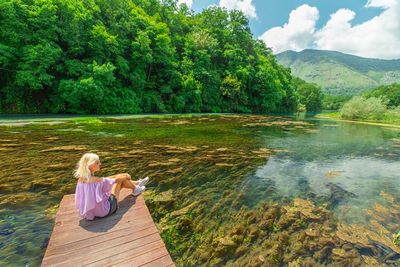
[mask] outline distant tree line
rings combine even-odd
[[[0,4],[0,113],[95,113],[100,114],[115,113],[184,112],[286,112],[295,111],[301,101],[313,101],[319,97],[313,86],[291,76],[290,70],[279,65],[271,51],[262,41],[253,39],[246,16],[241,12],[211,7],[196,15],[185,5],[178,5],[172,0],[4,0]],[[319,108],[312,104],[302,103],[310,110]]]
[[[341,118],[359,120],[376,120],[391,123],[400,124],[400,84],[395,83],[390,85],[382,85],[360,96],[355,96],[345,103],[340,111]]]

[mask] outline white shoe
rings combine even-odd
[[[137,186],[133,192],[132,194],[133,196],[137,196],[141,194],[141,193],[145,191],[145,186]]]
[[[139,187],[142,186],[146,185],[149,180],[149,177],[146,177],[142,179],[139,179],[138,184]]]

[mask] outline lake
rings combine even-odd
[[[309,266],[318,265],[375,266],[400,264],[400,248],[392,242],[393,235],[399,231],[400,208],[399,193],[400,175],[400,128],[387,128],[368,125],[286,116],[242,115],[221,115],[139,116],[59,119],[34,121],[0,120],[0,266],[39,266],[52,230],[57,206],[63,195],[74,193],[76,181],[71,174],[83,152],[98,152],[102,162],[101,176],[127,172],[136,180],[148,175],[151,179],[143,196],[172,257],[178,266]]]

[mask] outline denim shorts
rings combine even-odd
[[[109,216],[115,213],[118,209],[118,202],[115,196],[116,195],[111,194],[109,198],[108,199],[108,200],[110,204],[110,210],[109,212],[105,217]]]

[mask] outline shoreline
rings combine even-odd
[[[337,121],[341,121],[346,122],[363,124],[375,126],[389,127],[392,128],[400,128],[400,125],[396,124],[392,124],[384,123],[373,121],[367,121],[349,120],[339,118],[335,118],[327,116],[321,115],[316,115],[315,118],[320,119],[325,119]]]
[[[21,126],[29,124],[58,124],[66,122],[73,120],[82,119],[95,119],[99,118],[122,119],[135,119],[150,117],[155,117],[168,116],[173,117],[178,116],[189,116],[222,115],[231,115],[234,113],[169,113],[154,113],[150,114],[125,114],[95,115],[88,114],[86,115],[77,115],[73,114],[69,115],[56,115],[46,114],[42,115],[30,114],[26,115],[12,114],[0,114],[0,126]]]
[[[70,121],[82,119],[118,119],[129,119],[152,118],[177,117],[181,117],[183,118],[187,117],[206,116],[226,116],[232,115],[255,116],[287,116],[292,117],[295,113],[234,113],[148,113],[146,114],[110,114],[106,115],[102,114],[97,115],[95,114],[87,114],[83,115],[73,114],[70,115],[62,114],[0,114],[0,126],[21,126],[29,124],[58,124]]]

